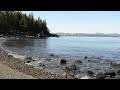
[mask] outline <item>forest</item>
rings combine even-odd
[[[40,17],[37,19],[35,19],[32,13],[28,15],[24,14],[20,11],[0,11],[0,34],[4,36],[8,36],[21,37],[26,37],[30,36],[39,37],[49,37],[54,36],[52,37],[57,37],[59,36],[55,34],[51,34],[49,28],[48,29],[46,20],[42,20]]]

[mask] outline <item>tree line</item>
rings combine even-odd
[[[57,36],[52,34],[51,35],[50,31],[47,26],[46,20],[43,20],[39,18],[37,19],[34,18],[32,13],[28,15],[24,14],[20,11],[0,11],[0,34],[7,35],[7,36],[11,35],[14,36],[24,36],[28,35],[31,36],[35,36],[39,34],[39,36]]]

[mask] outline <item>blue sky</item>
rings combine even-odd
[[[34,17],[37,19],[39,16],[42,19],[46,19],[48,28],[49,28],[52,33],[60,32],[69,33],[120,33],[120,11],[22,11],[23,13],[30,14],[28,13],[33,13]]]

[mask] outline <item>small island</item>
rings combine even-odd
[[[0,35],[4,37],[15,37],[20,38],[18,37],[25,38],[39,38],[54,37],[59,37],[59,36],[55,34],[51,34],[49,28],[48,29],[46,20],[42,20],[41,18],[36,19],[34,18],[32,13],[28,15],[21,13],[23,12],[17,11],[0,11]]]

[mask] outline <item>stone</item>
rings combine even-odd
[[[96,79],[105,79],[107,76],[102,73],[98,73],[96,76]]]
[[[79,74],[73,76],[77,79],[80,79],[81,77],[81,75]]]
[[[65,67],[64,71],[64,75],[66,78],[71,75],[72,70],[70,68],[66,67]]]
[[[32,61],[26,61],[26,63],[30,63]]]
[[[77,66],[74,64],[75,65],[71,65],[70,68],[73,70],[77,70]]]
[[[109,71],[104,74],[105,75],[109,75],[111,77],[115,76],[117,74],[113,71]]]
[[[61,58],[60,64],[63,65],[61,64],[66,64],[66,60],[62,59]]]
[[[32,61],[36,61],[34,60],[30,57],[26,57],[24,61],[26,63],[28,63]]]
[[[116,74],[120,75],[120,71],[119,69],[116,73]]]
[[[50,56],[54,56],[54,54],[50,54]]]
[[[81,64],[83,62],[79,60],[78,60],[74,62],[77,64]]]
[[[94,72],[89,70],[86,71],[87,76],[91,76],[90,77],[94,76]]]
[[[112,67],[116,67],[118,65],[116,63],[112,62],[110,62],[110,64]]]
[[[85,56],[84,59],[87,59],[87,56]]]
[[[30,57],[26,57],[25,59],[32,60],[34,60]]]

